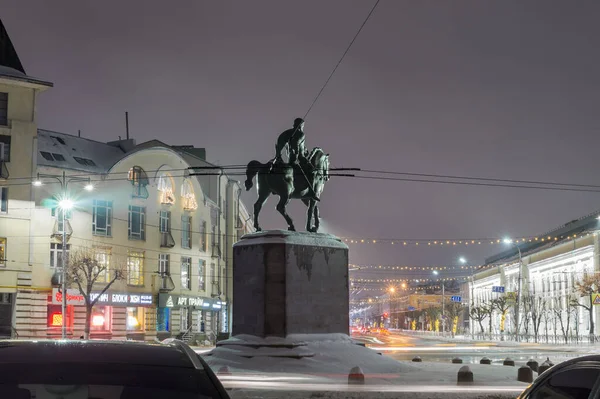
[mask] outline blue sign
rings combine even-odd
[[[504,293],[505,291],[505,287],[503,286],[493,286],[492,288],[492,292],[500,293]]]
[[[461,296],[451,296],[451,301],[454,302],[461,302],[462,299]]]
[[[408,311],[412,311],[416,310],[415,307],[409,306],[408,309]]]

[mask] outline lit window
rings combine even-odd
[[[148,179],[146,174],[142,168],[138,166],[134,166],[129,170],[128,175],[128,179],[133,186],[133,191],[132,196],[142,198],[148,198],[148,192],[146,188],[148,184]]]
[[[197,204],[195,196],[191,182],[187,179],[185,179],[182,185],[181,192],[182,201],[184,209],[189,210],[197,210]]]
[[[172,178],[168,174],[164,173],[159,176],[158,181],[158,186],[157,188],[159,192],[159,199],[162,204],[175,204],[175,197],[173,188],[174,186]]]
[[[185,289],[191,289],[191,263],[192,259],[189,257],[182,257],[181,260],[181,287]]]
[[[62,208],[58,207],[54,207],[51,211],[51,216],[55,218],[56,219],[57,233],[63,233],[64,230],[63,215],[64,210]],[[65,213],[65,219],[68,220],[72,218],[72,210],[67,210]],[[69,227],[67,227],[67,234],[69,234]]]
[[[47,327],[56,328],[62,327],[63,323],[62,306],[58,304],[47,304]],[[66,311],[66,317],[67,321],[66,325],[69,329],[73,327],[73,306],[68,304]]]
[[[110,251],[107,249],[96,249],[96,254],[95,252],[96,259],[98,263],[99,270],[94,272],[98,275],[96,282],[100,283],[104,283],[109,281],[110,277]]]
[[[6,265],[6,245],[7,239],[5,238],[0,238],[0,267],[5,267]]]
[[[145,207],[135,206],[129,205],[128,229],[128,233],[129,239],[134,240],[145,240]]]
[[[11,141],[12,137],[7,135],[0,135],[0,161],[9,162],[10,162],[10,157]]]
[[[111,311],[111,307],[107,306],[96,306],[92,308],[91,319],[91,323],[90,329],[93,331],[110,331]]]
[[[182,216],[182,221],[181,234],[182,240],[181,247],[187,249],[191,249],[192,242],[191,238],[192,234],[191,225],[192,227],[192,220],[191,216],[187,216],[186,215]]]
[[[92,229],[94,235],[105,236],[111,236],[112,234],[111,226],[112,222],[112,201],[93,200],[93,212]]]
[[[140,252],[130,252],[127,259],[127,284],[129,285],[140,286],[144,284],[143,273],[143,268],[144,254]]]
[[[126,327],[127,331],[139,331],[143,330],[144,326],[144,309],[140,307],[127,307],[127,314]]]

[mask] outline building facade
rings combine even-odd
[[[60,337],[62,322],[67,324],[69,336],[78,337],[84,333],[85,310],[80,292],[73,286],[68,290],[66,320],[62,316],[60,282],[63,259],[62,234],[66,232],[67,244],[63,252],[92,251],[100,264],[106,267],[106,273],[97,280],[94,290],[97,296],[120,269],[125,277],[116,281],[99,299],[93,310],[91,320],[93,338],[151,340],[177,336],[198,342],[215,341],[219,335],[231,331],[232,275],[232,246],[242,235],[254,231],[249,215],[240,199],[241,185],[205,159],[204,149],[187,146],[170,146],[159,141],[151,141],[137,145],[132,138],[105,143],[67,134],[38,129],[34,114],[37,96],[53,85],[26,75],[6,35],[0,38],[8,50],[0,55],[0,194],[0,335],[24,338]],[[62,210],[58,202],[67,197],[74,206],[69,210]]]
[[[482,334],[481,327],[483,325],[483,335],[490,335],[504,339],[513,339],[517,330],[521,339],[543,341],[567,342],[589,340],[591,329],[590,317],[595,322],[598,317],[599,308],[593,303],[593,295],[583,295],[577,286],[584,276],[592,276],[600,273],[598,260],[600,256],[598,237],[599,222],[597,212],[568,223],[559,228],[539,236],[514,244],[510,249],[487,260],[486,269],[475,274],[470,285],[472,292],[474,306],[487,306],[500,298],[508,298],[508,308],[504,316],[497,308],[481,324],[471,319],[471,333],[475,335]],[[600,291],[600,287],[592,287],[595,292]],[[591,306],[591,312],[585,308]]]

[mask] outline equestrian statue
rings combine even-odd
[[[286,220],[289,231],[296,231],[291,217],[287,214],[286,209],[290,199],[301,199],[308,208],[307,215],[306,230],[310,232],[317,232],[319,227],[319,214],[318,203],[325,184],[329,179],[329,156],[320,147],[315,147],[312,151],[308,152],[305,147],[304,120],[300,118],[295,118],[292,128],[281,133],[277,141],[275,158],[265,164],[254,160],[247,165],[245,186],[247,191],[253,187],[253,178],[258,175],[257,180],[258,198],[254,205],[254,226],[257,231],[261,231],[259,223],[259,215],[263,205],[271,194],[278,195],[280,199],[276,208]],[[288,153],[288,163],[283,160],[282,154],[286,149]]]

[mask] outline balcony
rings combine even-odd
[[[166,232],[161,232],[160,235],[160,247],[165,248],[172,248],[175,246],[175,242],[172,236],[170,231]]]

